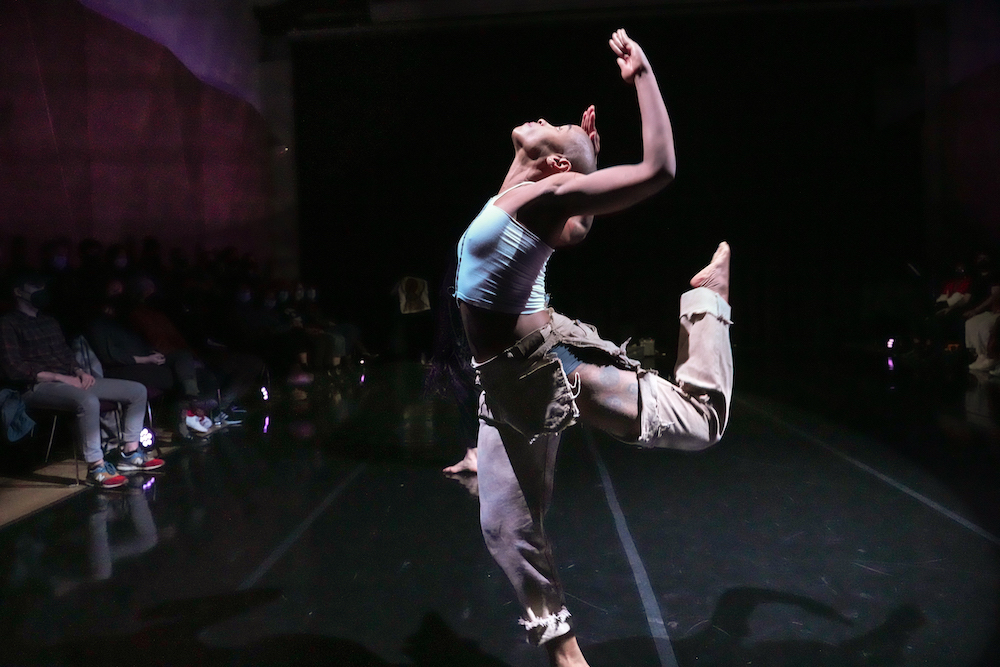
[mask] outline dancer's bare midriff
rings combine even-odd
[[[477,362],[485,362],[495,357],[512,346],[527,335],[549,323],[551,319],[547,310],[529,314],[510,314],[490,311],[459,301],[464,326],[473,356]]]

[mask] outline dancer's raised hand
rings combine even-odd
[[[619,29],[612,34],[609,44],[616,55],[622,78],[628,83],[633,83],[635,76],[647,68],[647,62],[643,50],[635,41],[628,37],[624,29]]]

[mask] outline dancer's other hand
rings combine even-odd
[[[596,128],[596,113],[594,105],[590,105],[584,112],[580,125],[581,127],[589,137],[593,146],[595,155],[599,154],[600,150],[600,138]]]

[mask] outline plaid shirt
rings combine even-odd
[[[23,388],[37,383],[37,374],[42,371],[73,375],[79,367],[58,323],[52,316],[40,314],[32,318],[18,309],[0,318],[0,368],[6,380]]]

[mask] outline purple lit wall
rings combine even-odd
[[[258,28],[247,0],[78,0],[86,7],[166,47],[193,73],[204,82],[243,99],[260,109],[257,62],[259,46]]]
[[[256,53],[225,58],[217,55],[251,47],[223,30],[217,40],[203,30],[187,30],[168,9],[146,22],[191,37],[190,43],[174,40],[174,47],[192,46],[187,62],[197,65],[205,80],[218,76],[237,97],[196,77],[172,50],[71,0],[9,0],[0,6],[0,241],[21,233],[34,246],[45,239],[63,235],[75,241],[90,235],[106,243],[153,234],[167,246],[230,246],[265,254],[271,243],[273,143],[265,121],[253,103]],[[200,45],[199,40],[211,41],[219,50]],[[134,7],[136,3],[122,1],[118,9]]]

